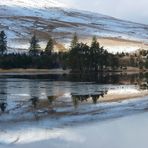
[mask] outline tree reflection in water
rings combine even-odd
[[[140,85],[140,89],[143,90],[147,90],[148,88],[148,82],[146,82],[141,84]]]
[[[57,96],[50,96],[46,97],[48,98],[49,105],[51,105],[52,106],[54,101],[56,100]]]
[[[142,90],[148,90],[148,74],[144,73],[136,74],[120,74],[113,75],[109,74],[89,75],[68,75],[52,76],[50,75],[46,76],[30,77],[31,80],[27,80],[27,85],[29,82],[29,87],[26,86],[29,92],[24,92],[24,88],[20,88],[16,86],[19,84],[20,86],[22,82],[26,83],[20,79],[13,80],[13,78],[8,79],[6,78],[1,78],[0,81],[0,112],[3,113],[9,112],[10,109],[12,110],[14,109],[9,108],[13,105],[11,103],[13,102],[14,107],[12,108],[17,109],[19,104],[19,108],[24,107],[24,101],[22,104],[22,101],[23,97],[17,98],[14,96],[19,94],[22,95],[21,93],[27,94],[28,93],[28,96],[33,96],[29,98],[26,97],[28,106],[30,107],[30,105],[27,101],[31,102],[31,107],[35,109],[35,110],[40,109],[46,108],[47,110],[51,110],[56,107],[58,106],[59,107],[69,105],[68,103],[72,104],[77,108],[80,104],[93,102],[95,105],[101,97],[103,98],[107,93],[109,91],[104,91],[100,85],[109,84],[128,85],[132,85],[137,86],[136,89],[141,91]],[[59,95],[56,90],[56,93],[53,93],[55,89],[59,89],[61,94],[68,93],[66,92],[71,93],[72,100],[71,98],[69,98],[71,102],[60,99],[62,98],[58,99]],[[43,98],[42,93],[45,92],[45,99],[44,99],[39,98],[41,97]],[[51,85],[51,80],[54,81],[59,82]],[[60,82],[69,82],[64,85],[60,84]],[[98,88],[101,88],[99,92],[95,90]],[[25,78],[30,76],[21,76]],[[90,92],[88,92],[88,88],[90,88]],[[15,90],[16,88],[17,92],[16,94]],[[89,82],[91,82],[89,87]],[[14,87],[10,86],[12,85],[16,87]],[[55,96],[51,95],[55,94]],[[108,86],[107,88],[104,89],[108,89]],[[18,77],[20,76],[15,76]],[[82,94],[81,92],[82,89]],[[14,93],[15,95],[12,94]]]
[[[8,98],[7,94],[8,96],[7,92],[8,94],[7,89],[7,83],[8,83],[7,79],[3,78],[4,79],[0,80],[0,109],[2,113],[6,112],[7,107],[8,103],[7,102],[7,96]]]
[[[73,105],[76,109],[78,107],[80,103],[87,102],[88,102],[89,99],[92,99],[92,101],[94,104],[98,104],[97,103],[100,97],[104,98],[105,94],[106,96],[108,91],[107,90],[103,91],[99,92],[101,93],[96,94],[92,94],[88,95],[90,94],[84,95],[71,94]]]
[[[3,102],[1,104],[0,102],[0,107],[2,112],[5,112],[7,104],[8,103]]]
[[[56,102],[56,100],[57,96],[47,96],[47,99],[41,99],[38,97],[32,97],[30,100],[32,105],[34,109],[38,109],[47,108],[51,110],[55,107],[53,106],[54,104],[52,103]]]
[[[36,108],[39,101],[39,98],[37,97],[33,97],[29,100],[31,101],[34,108]]]

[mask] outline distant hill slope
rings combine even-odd
[[[71,9],[63,4],[56,0],[8,0],[0,0],[0,30],[5,30],[7,34],[10,48],[23,49],[27,48],[28,44],[26,45],[34,32],[42,42],[40,43],[44,45],[47,40],[49,35],[52,35],[57,41],[65,44],[69,42],[74,32],[77,32],[81,39],[88,39],[94,35],[100,37],[122,39],[138,41],[146,42],[148,38],[148,25],[140,24],[121,20],[111,17],[100,14],[89,12]]]

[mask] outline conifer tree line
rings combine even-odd
[[[4,31],[1,31],[0,34],[0,54],[2,55],[7,52],[7,39],[6,35]]]
[[[43,53],[43,50],[42,52],[41,48],[39,44],[39,41],[35,35],[34,34],[30,41],[29,54],[31,56],[37,56]],[[8,54],[7,51],[7,37],[4,31],[1,31],[0,34],[0,55]],[[47,45],[44,51],[45,53],[49,55],[52,54],[54,46],[54,41],[50,35],[49,37],[49,41],[48,39]]]
[[[41,50],[40,43],[39,45],[39,41],[36,36],[34,34],[30,40],[30,45],[28,51],[28,52],[20,54],[21,53],[10,53],[8,52],[7,43],[7,37],[4,31],[0,31],[0,68],[44,68],[48,69],[55,68],[67,68],[73,70],[71,71],[86,72],[90,72],[95,71],[93,72],[106,71],[114,70],[113,71],[121,69],[122,67],[133,66],[143,68],[143,67],[148,68],[148,59],[147,57],[144,61],[141,57],[145,56],[145,58],[148,54],[148,51],[144,50],[139,52],[139,53],[136,58],[135,55],[129,55],[129,53],[115,53],[117,54],[109,53],[102,45],[101,47],[95,36],[93,37],[90,45],[85,44],[87,43],[80,42],[76,33],[74,33],[69,50],[66,51],[68,52],[60,52],[58,53],[54,52],[54,43],[55,43],[54,39],[50,36],[49,36],[47,44],[44,50]],[[125,56],[130,58],[127,62],[123,60]]]
[[[1,31],[0,34],[0,68],[49,68],[47,69],[54,68],[58,68],[60,64],[59,65],[58,58],[58,53],[53,52],[54,46],[54,40],[49,35],[49,40],[48,40],[46,48],[43,50],[42,51],[39,42],[39,41],[36,36],[37,35],[33,35],[30,41],[30,45],[28,51],[28,52],[20,54],[21,53],[9,53],[7,45],[7,37],[4,31]]]
[[[110,68],[115,70],[116,69],[119,67],[119,64],[118,57],[115,55],[107,52],[109,51],[105,50],[103,46],[100,46],[99,42],[98,42],[96,37],[94,36],[92,40],[91,44],[89,47],[88,45],[78,41],[78,37],[76,37],[76,34],[75,34],[72,41],[70,49],[68,53],[69,54],[68,58],[67,62],[68,61],[69,68],[70,68],[75,71],[79,71],[83,72],[94,71],[96,72],[106,70],[110,67]]]

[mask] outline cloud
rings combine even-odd
[[[144,23],[148,24],[148,13],[147,9],[148,5],[148,1],[146,0],[142,0],[138,1],[134,0],[61,0],[68,4],[70,7],[80,9],[101,13],[115,17],[128,20],[137,22]]]

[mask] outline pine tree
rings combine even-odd
[[[95,35],[92,39],[92,41],[90,49],[90,68],[93,70],[98,71],[99,60],[100,56],[100,45],[98,41],[97,40],[96,36]]]
[[[69,53],[69,67],[75,71],[76,70],[81,71],[79,72],[83,72],[88,69],[88,64],[87,64],[89,59],[86,57],[88,57],[87,54],[89,50],[89,46],[86,44],[82,43],[78,43],[75,47],[71,48],[70,52]]]
[[[92,40],[91,47],[100,47],[99,42],[97,40],[96,36],[93,36]]]
[[[78,43],[78,37],[76,33],[75,33],[71,42],[71,48],[74,48]]]
[[[31,38],[29,50],[30,55],[35,56],[39,54],[40,48],[39,42],[35,35]]]
[[[51,55],[53,51],[54,47],[54,42],[52,38],[50,36],[47,44],[47,45],[45,49],[45,53],[49,55]]]
[[[0,34],[0,53],[2,56],[5,52],[6,54],[7,48],[7,40],[5,39],[7,39],[6,35],[4,31],[1,31]]]

